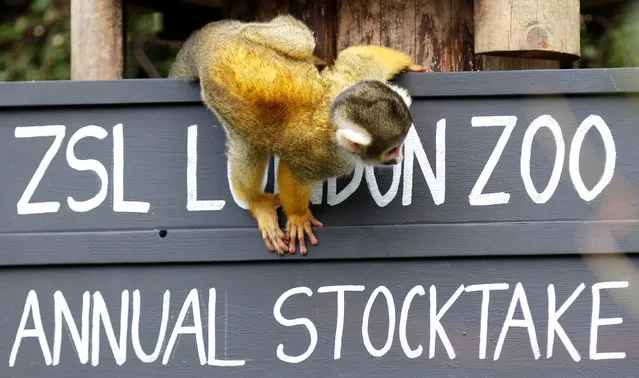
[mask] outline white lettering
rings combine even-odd
[[[52,358],[44,330],[41,316],[39,308],[39,303],[37,295],[34,290],[30,290],[26,299],[22,315],[13,345],[10,353],[9,366],[13,367],[23,338],[34,337],[38,339],[45,362],[46,366],[52,365]],[[34,329],[26,329],[26,326],[30,313],[32,317],[34,326]]]
[[[307,318],[298,318],[290,320],[283,317],[281,313],[281,308],[285,300],[294,295],[299,294],[305,294],[310,297],[312,295],[312,291],[307,287],[297,287],[288,290],[281,295],[276,302],[273,309],[273,314],[278,323],[288,327],[299,325],[304,325],[307,329],[311,338],[309,346],[305,352],[298,356],[291,356],[284,353],[284,348],[283,344],[279,344],[276,351],[279,360],[289,363],[300,363],[307,359],[312,353],[317,345],[318,337],[317,329],[316,328],[311,320]]]
[[[590,336],[590,344],[589,355],[591,360],[616,359],[623,359],[627,356],[625,352],[597,352],[598,331],[598,327],[608,325],[615,325],[623,323],[623,318],[619,317],[611,318],[599,318],[600,312],[600,290],[604,289],[627,288],[630,284],[626,281],[618,281],[614,282],[602,282],[594,284],[591,289],[593,298],[591,319]]]
[[[563,328],[559,323],[559,319],[575,300],[580,293],[584,290],[585,286],[582,282],[577,288],[558,310],[559,311],[555,311],[556,306],[555,291],[554,285],[550,284],[548,287],[548,299],[549,303],[548,314],[548,325],[547,358],[551,358],[553,353],[554,336],[556,332],[561,340],[574,361],[580,361],[581,358],[578,352],[566,334]]]
[[[503,346],[506,335],[510,327],[523,327],[527,328],[532,350],[536,360],[540,357],[540,349],[537,340],[534,324],[524,289],[520,281],[515,285],[515,288],[508,311],[506,319],[504,323],[499,337],[494,356],[494,360],[498,360]],[[521,306],[524,319],[513,319],[518,302]]]
[[[57,366],[60,360],[62,333],[62,318],[66,319],[65,320],[79,358],[80,362],[85,365],[88,361],[89,355],[89,321],[90,299],[90,293],[86,290],[83,295],[83,300],[81,320],[81,337],[64,295],[59,291],[54,292],[54,307],[55,311],[54,320],[55,321],[54,330],[53,366]]]
[[[483,206],[501,204],[505,204],[509,202],[510,194],[505,192],[489,193],[482,193],[483,190],[496,166],[514,128],[517,121],[517,116],[479,116],[477,117],[472,117],[471,123],[473,127],[482,127],[503,126],[504,130],[500,136],[495,147],[475,184],[471,190],[469,197],[469,203],[474,206]]]
[[[366,175],[365,175],[368,188],[371,195],[374,200],[379,207],[384,207],[390,203],[395,197],[397,193],[400,181],[401,173],[401,164],[397,164],[393,166],[393,176],[390,188],[389,189],[386,194],[382,195],[376,180],[374,168],[375,167],[369,166],[365,167]]]
[[[107,137],[108,133],[104,128],[94,125],[90,125],[81,128],[71,136],[66,149],[66,158],[69,166],[74,169],[80,171],[92,171],[97,174],[101,182],[100,189],[94,197],[84,201],[78,201],[71,197],[67,197],[67,202],[70,209],[77,212],[86,212],[94,209],[103,203],[107,196],[108,186],[108,174],[104,165],[99,161],[92,159],[87,159],[83,160],[79,159],[75,156],[74,149],[77,142],[84,138],[91,137],[102,140]]]
[[[170,291],[166,290],[163,296],[162,314],[159,334],[158,337],[155,348],[152,354],[146,354],[142,348],[140,341],[139,331],[141,299],[140,298],[140,290],[135,290],[133,293],[133,310],[131,332],[132,346],[139,360],[144,363],[151,363],[158,359],[164,341],[168,323],[170,300]]]
[[[124,201],[124,153],[123,130],[123,124],[120,123],[113,127],[113,180],[114,184],[113,203],[113,210],[116,212],[148,213],[151,204],[147,202],[131,201]]]
[[[223,200],[198,200],[197,189],[197,162],[198,156],[197,152],[198,130],[198,125],[192,125],[188,127],[187,134],[187,211],[218,211],[224,208],[226,202]]]
[[[436,175],[434,172],[425,153],[423,146],[413,124],[409,130],[404,145],[404,176],[402,205],[406,206],[411,204],[412,200],[413,176],[413,160],[415,156],[428,185],[434,204],[439,205],[445,203],[445,184],[446,180],[445,173],[446,144],[445,140],[446,124],[446,120],[442,119],[437,122],[435,146],[436,148]]]
[[[435,285],[430,285],[430,331],[429,354],[429,358],[433,358],[435,355],[435,344],[437,336],[439,336],[445,348],[450,359],[454,359],[456,355],[444,328],[441,323],[441,319],[458,298],[464,290],[464,285],[460,285],[453,295],[448,300],[442,307],[438,313],[437,310],[437,293]]]
[[[506,283],[496,283],[492,284],[480,284],[467,286],[465,290],[467,292],[472,292],[481,291],[482,293],[481,315],[480,322],[480,336],[479,359],[485,359],[486,355],[487,339],[487,334],[488,314],[490,295],[490,290],[507,290],[510,286]]]
[[[173,348],[179,335],[191,334],[195,335],[197,349],[200,365],[206,365],[207,361],[204,343],[199,300],[197,289],[192,289],[185,300],[181,309],[170,337],[163,357],[162,364],[165,365],[167,364]],[[185,326],[183,325],[188,312],[192,308],[194,326]]]
[[[93,295],[92,333],[92,350],[91,357],[93,366],[99,365],[100,341],[100,324],[104,324],[104,329],[115,360],[118,365],[122,365],[126,360],[129,299],[129,294],[128,290],[124,290],[121,295],[121,306],[120,329],[119,346],[116,338],[105,302],[100,292],[96,291]]]
[[[327,180],[327,202],[330,206],[334,206],[341,203],[345,200],[356,191],[360,184],[363,176],[364,168],[361,164],[356,164],[351,180],[338,194],[337,191],[337,179],[333,177]]]
[[[208,365],[213,366],[227,366],[225,367],[241,366],[245,366],[245,360],[218,360],[216,357],[216,288],[210,288],[209,291],[208,314]]]
[[[337,292],[337,315],[334,350],[334,359],[336,360],[341,358],[341,349],[343,332],[344,322],[345,300],[345,291],[364,291],[365,287],[361,285],[337,285],[335,286],[323,286],[318,289],[318,293],[324,293]]]
[[[362,323],[362,335],[364,344],[368,352],[375,357],[382,357],[389,351],[392,345],[395,325],[395,317],[396,315],[394,301],[391,292],[384,286],[379,286],[372,293],[365,307]],[[388,328],[387,339],[384,345],[381,349],[375,349],[370,340],[369,333],[369,319],[372,306],[376,298],[379,293],[382,293],[386,299],[388,314]]]
[[[408,313],[410,309],[410,306],[415,295],[419,294],[421,296],[425,295],[425,290],[423,286],[417,285],[412,288],[407,294],[404,300],[400,314],[399,331],[400,344],[405,354],[409,358],[415,358],[420,357],[423,351],[423,347],[420,343],[415,350],[411,349],[408,343],[406,332],[408,316]]]
[[[65,125],[49,125],[45,126],[37,126],[15,127],[15,138],[24,138],[43,137],[54,136],[54,141],[43,157],[35,172],[17,203],[17,214],[33,214],[54,213],[59,211],[60,203],[56,201],[48,202],[29,202],[51,162],[60,148],[65,135],[66,129]]]
[[[609,128],[603,119],[596,115],[590,115],[579,126],[573,138],[569,158],[569,171],[571,179],[576,190],[583,200],[588,201],[595,199],[610,182],[614,174],[616,162],[616,150],[615,143]],[[580,162],[580,154],[583,141],[585,136],[592,126],[598,130],[604,143],[606,157],[602,176],[595,186],[590,190],[587,189],[581,177],[579,164]]]
[[[543,115],[536,118],[530,125],[523,136],[520,164],[520,170],[526,191],[531,199],[536,203],[546,203],[553,195],[559,183],[564,162],[565,156],[565,146],[560,127],[556,120],[551,115]],[[541,127],[546,127],[552,132],[556,146],[556,152],[554,166],[548,183],[546,187],[541,193],[537,192],[530,173],[530,165],[532,145],[533,139]]]

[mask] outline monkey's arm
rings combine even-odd
[[[313,245],[317,245],[318,241],[312,230],[312,226],[322,227],[324,225],[312,216],[309,206],[310,200],[316,182],[305,182],[294,175],[289,166],[284,161],[280,161],[278,169],[278,177],[279,195],[283,209],[288,218],[286,228],[287,236],[289,239],[289,244],[288,249],[291,254],[295,253],[296,247],[296,239],[299,239],[301,254],[305,255],[307,251],[305,240],[305,234],[308,235],[310,240]]]
[[[426,68],[415,63],[410,56],[400,51],[382,46],[368,45],[362,45],[360,46],[354,46],[344,49],[338,56],[335,63],[336,70],[347,72],[359,79],[373,78],[379,80],[389,80],[398,74],[403,71],[421,72],[426,70]]]

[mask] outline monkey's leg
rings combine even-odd
[[[311,195],[316,184],[315,182],[303,182],[294,176],[290,168],[285,162],[280,160],[278,171],[278,184],[280,193],[280,197],[284,211],[287,216],[287,224],[286,229],[289,240],[289,253],[294,254],[296,249],[296,240],[299,239],[301,255],[305,255],[307,251],[305,240],[305,232],[308,236],[313,245],[317,245],[318,241],[312,230],[312,226],[323,227],[322,223],[313,217],[309,207]]]
[[[256,43],[262,44],[292,58],[302,60],[312,58],[315,47],[315,40],[312,32],[306,25],[290,16],[284,15],[275,18],[269,22],[263,23],[249,23],[240,34],[246,38]]]
[[[269,155],[259,151],[240,140],[231,133],[228,142],[228,154],[231,171],[231,181],[234,192],[239,199],[247,203],[250,212],[257,222],[266,246],[269,251],[276,251],[281,255],[288,250],[285,240],[285,235],[278,223],[277,208],[281,205],[278,196],[262,191],[262,181]]]

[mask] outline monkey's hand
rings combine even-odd
[[[251,207],[251,212],[257,221],[259,230],[261,231],[263,239],[268,250],[272,252],[276,250],[280,256],[289,250],[286,244],[286,237],[278,223],[277,209],[281,206],[279,196],[268,193],[264,193],[260,199],[254,201]]]
[[[429,71],[427,67],[416,64],[413,64],[408,67],[407,67],[405,71],[410,72],[427,72]]]
[[[297,239],[299,239],[300,245],[300,251],[302,255],[306,255],[308,250],[306,246],[305,237],[307,235],[313,245],[317,245],[318,241],[312,230],[312,226],[322,227],[324,225],[315,218],[314,218],[310,210],[306,214],[300,215],[292,214],[288,216],[286,231],[286,235],[289,240],[289,245],[288,247],[289,253],[294,254],[296,250],[296,245]]]

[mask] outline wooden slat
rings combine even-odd
[[[476,53],[480,53],[503,56],[563,60],[576,59],[580,54],[580,39],[579,0],[567,0],[560,2],[531,2],[527,0],[474,0],[474,49]]]
[[[380,3],[377,1],[339,1],[337,32],[337,44],[338,52],[349,46],[357,44],[366,44],[381,45],[381,40],[380,26],[381,12]]]
[[[380,22],[380,37],[382,46],[392,47],[413,56],[415,55],[416,45],[416,9],[412,1],[392,0],[381,0],[380,5],[380,10],[384,22]]]
[[[71,0],[71,80],[91,80],[122,79],[124,66],[124,38],[123,15],[123,0]]]

